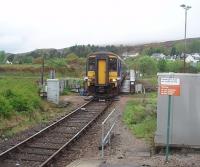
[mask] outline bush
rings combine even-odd
[[[4,78],[2,81],[0,78],[0,86],[1,84],[0,91],[0,98],[1,96],[0,103],[1,106],[0,111],[0,116],[7,117],[14,112],[31,112],[40,107],[41,101],[40,97],[39,97],[37,92],[38,92],[37,86],[35,85],[33,80],[27,79],[20,79]]]
[[[13,110],[12,106],[10,104],[9,100],[8,100],[4,97],[1,95],[0,96],[0,116],[4,117],[5,118],[9,118],[10,117]]]
[[[136,137],[143,138],[144,138],[149,141],[153,138],[156,127],[156,111],[155,113],[156,107],[156,95],[155,93],[153,94],[148,94],[148,98],[141,100],[143,99],[137,100],[132,100],[128,101],[126,106],[125,111],[123,114],[123,120],[133,132],[134,133]]]
[[[166,72],[167,68],[167,64],[166,60],[162,59],[163,60],[159,60],[157,65],[158,67],[158,71],[161,72]]]
[[[140,60],[138,60],[139,66],[139,71],[143,73],[144,74],[145,74],[149,75],[156,74],[157,70],[157,67],[156,60],[155,60],[148,56],[144,56],[138,59]]]

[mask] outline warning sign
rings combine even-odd
[[[178,78],[170,78],[164,77],[166,78],[161,78],[160,90],[160,94],[163,95],[169,95],[176,96],[180,96],[180,79]]]

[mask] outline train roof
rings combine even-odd
[[[100,51],[98,52],[94,52],[89,54],[88,57],[94,55],[103,55],[107,54],[112,55],[118,57],[120,57],[118,55],[111,52],[104,51]]]
[[[121,60],[121,62],[127,66],[123,59],[118,55],[112,52],[104,51],[97,51],[99,52],[94,52],[89,54],[88,57],[95,55],[106,55],[104,54],[115,56],[119,59]]]

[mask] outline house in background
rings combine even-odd
[[[176,55],[173,56],[169,55],[165,57],[165,59],[171,61],[175,61],[176,59]]]
[[[195,60],[199,60],[200,62],[200,54],[199,53],[195,53],[191,55],[193,56]]]
[[[11,63],[8,59],[5,64],[12,64],[12,61]]]
[[[193,55],[187,54],[186,57],[185,62],[188,63],[195,63],[199,62],[199,59],[195,58]]]
[[[138,51],[137,53],[132,53],[124,52],[122,55],[123,59],[132,58],[139,56],[139,55]]]
[[[166,56],[162,53],[153,53],[151,56],[151,57],[156,59],[157,60],[167,59],[166,58]]]

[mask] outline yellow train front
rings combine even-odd
[[[125,66],[122,59],[117,55],[111,52],[97,52],[90,54],[87,59],[86,77],[85,77],[87,88],[86,88],[90,95],[92,95],[96,97],[102,97],[107,98],[112,97],[116,95],[118,95],[123,80],[125,76],[126,71]]]

